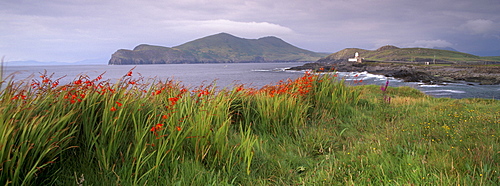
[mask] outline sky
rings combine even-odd
[[[500,56],[500,0],[494,0],[42,0],[0,0],[0,57],[4,57],[6,61],[21,61],[25,60],[71,62],[93,59],[102,59],[105,64],[117,49],[131,49],[140,44],[148,44],[172,47],[203,37],[223,32],[242,38],[253,39],[268,36],[276,36],[297,47],[317,52],[333,53],[346,48],[359,48],[373,50],[386,45],[394,45],[400,47],[450,47],[459,51],[484,56]]]

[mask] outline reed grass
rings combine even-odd
[[[282,81],[259,88],[248,88],[243,85],[221,88],[216,88],[216,82],[198,87],[184,87],[181,82],[148,80],[134,74],[133,69],[115,83],[102,79],[104,74],[94,78],[83,75],[64,85],[59,85],[59,80],[44,72],[30,82],[5,82],[0,97],[0,184],[5,185],[348,185],[495,185],[500,182],[500,105],[498,100],[433,98],[407,87],[352,86],[333,75],[308,73],[298,79]]]

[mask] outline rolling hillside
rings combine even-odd
[[[218,34],[209,36],[188,42],[179,46],[171,47],[167,47],[147,45],[143,44],[136,47],[132,50],[121,49],[114,53],[109,62],[110,65],[160,64],[181,63],[229,63],[252,62],[284,62],[315,61],[326,55],[302,49],[294,46],[276,37],[265,37],[257,39],[247,39],[241,38],[225,33]]]
[[[422,48],[400,48],[388,45],[375,50],[368,50],[353,48],[348,48],[329,55],[317,61],[319,62],[330,63],[346,61],[349,58],[353,57],[355,52],[358,52],[361,57],[366,61],[378,61],[417,62],[431,62],[435,61],[439,63],[493,63],[499,61],[499,57],[482,57],[455,51],[434,49]]]

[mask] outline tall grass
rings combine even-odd
[[[372,185],[494,185],[500,181],[499,158],[500,104],[497,100],[469,99],[458,100],[428,97],[416,90],[406,87],[349,86],[346,82],[328,74],[321,75],[308,73],[298,79],[282,81],[259,88],[246,88],[244,84],[218,89],[215,83],[194,87],[184,87],[180,82],[147,80],[134,75],[133,69],[115,83],[102,79],[103,75],[93,78],[84,75],[65,85],[59,85],[59,80],[45,73],[29,82],[6,82],[0,97],[0,171],[0,184],[7,185],[336,185],[349,184]]]

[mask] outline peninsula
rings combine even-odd
[[[308,63],[302,66],[290,68],[289,70],[302,70],[309,69],[317,71],[327,71],[360,72],[365,71],[369,73],[383,75],[402,79],[409,82],[421,82],[435,84],[450,82],[467,82],[476,83],[482,85],[493,85],[500,84],[500,57],[481,57],[465,53],[453,51],[423,48],[400,48],[388,45],[375,50],[368,50],[353,48],[345,49],[322,58],[313,63]]]

